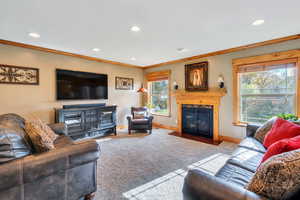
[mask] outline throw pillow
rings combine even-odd
[[[278,141],[283,139],[290,138],[300,135],[300,126],[286,120],[279,118],[275,121],[275,122],[271,129],[266,135],[264,139],[263,145],[267,148],[274,143]]]
[[[254,136],[254,138],[261,142],[262,143],[263,143],[265,135],[270,131],[273,125],[277,118],[278,117],[274,117],[270,119],[266,122],[259,128],[257,130]]]
[[[25,126],[26,133],[27,133],[31,140],[36,151],[39,153],[51,150],[52,149],[54,149],[54,142],[58,135],[57,135],[52,131],[50,127],[49,127],[44,123],[40,120],[36,120],[34,121],[26,121]]]
[[[141,111],[139,112],[134,112],[134,119],[142,119],[146,117],[146,112]]]
[[[284,153],[274,156],[267,160],[259,167],[254,175],[246,187],[249,190],[258,194],[275,200],[284,199],[288,198],[291,195],[299,188],[300,180],[300,150],[296,150]]]
[[[267,159],[275,155],[280,154],[286,152],[288,152],[293,150],[300,149],[300,136],[297,136],[295,137],[281,140],[276,142],[270,146],[269,147],[263,157],[261,161],[261,163],[265,162]]]

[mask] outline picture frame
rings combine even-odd
[[[133,90],[134,88],[134,79],[132,78],[119,77],[115,77],[115,89],[120,90]]]
[[[185,67],[185,89],[188,91],[207,91],[208,89],[208,62],[206,61],[197,63],[190,64],[186,64]]]
[[[0,84],[12,84],[31,85],[39,85],[39,69],[37,68],[26,67],[16,66],[12,65],[0,64]]]

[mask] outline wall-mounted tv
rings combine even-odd
[[[108,99],[108,78],[106,74],[100,74],[85,72],[72,71],[68,70],[56,69],[56,90],[57,100],[72,100],[95,99]]]

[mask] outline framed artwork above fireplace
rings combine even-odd
[[[204,91],[208,90],[208,62],[206,61],[204,62],[202,62],[190,64],[186,64],[185,67],[185,89],[188,91]]]

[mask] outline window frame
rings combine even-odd
[[[146,84],[148,92],[147,93],[147,103],[151,103],[152,99],[151,91],[151,87],[149,87],[149,84],[156,81],[168,80],[168,91],[167,96],[168,94],[168,99],[167,104],[168,114],[161,114],[153,112],[151,111],[153,110],[149,109],[151,114],[156,116],[171,117],[171,92],[170,77],[171,71],[169,70],[164,70],[166,71],[162,71],[154,72],[146,74],[146,76],[147,84]]]
[[[300,94],[300,86],[299,88],[300,80],[300,67],[299,63],[300,57],[300,50],[289,50],[291,51],[280,52],[251,57],[236,59],[233,60],[233,69],[232,67],[233,78],[233,125],[240,126],[245,126],[249,123],[240,121],[240,106],[239,83],[239,70],[241,66],[253,67],[262,66],[260,65],[267,66],[279,64],[295,63],[296,71],[296,104],[296,114],[299,118],[300,110],[300,99],[298,95]]]

